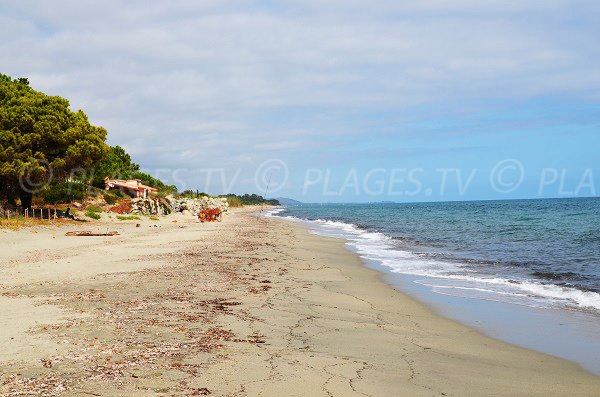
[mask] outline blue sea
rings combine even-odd
[[[318,233],[347,239],[352,247],[365,259],[375,261],[388,268],[391,272],[425,277],[419,281],[439,293],[515,303],[540,307],[559,307],[596,313],[600,315],[600,198],[582,198],[574,199],[514,200],[424,203],[308,204],[289,206],[276,211],[278,216],[309,221],[315,226]]]
[[[308,224],[315,234],[346,239],[348,248],[359,254],[365,262],[390,275],[392,284],[414,295],[454,318],[479,328],[491,335],[510,342],[573,360],[600,376],[600,198],[579,198],[575,199],[556,199],[413,203],[325,204],[289,205],[272,211],[270,215]]]

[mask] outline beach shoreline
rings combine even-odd
[[[574,363],[491,339],[477,330],[440,316],[425,305],[387,284],[382,273],[364,266],[359,256],[346,249],[344,240],[311,234],[308,227],[285,220],[255,216],[256,209],[246,208],[226,215],[222,223],[198,223],[190,218],[170,216],[157,221],[109,223],[121,235],[112,237],[66,237],[63,233],[74,228],[105,230],[109,225],[103,223],[2,233],[0,261],[0,304],[12,311],[2,319],[0,339],[0,395],[16,395],[26,391],[48,395],[148,395],[296,395],[300,396],[395,395],[420,396],[443,395],[530,396],[567,395],[593,396],[600,388],[600,379]]]

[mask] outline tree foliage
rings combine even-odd
[[[139,171],[137,171],[132,174],[132,179],[139,179],[143,184],[151,186],[159,190],[160,193],[167,194],[175,194],[177,191],[177,187],[173,185],[168,185],[159,179],[152,176],[146,173]]]
[[[23,206],[31,206],[31,193],[43,181],[51,178],[65,178],[75,171],[83,172],[92,168],[108,154],[109,149],[105,142],[107,132],[104,128],[91,125],[82,110],[75,112],[69,110],[69,100],[56,96],[48,96],[31,88],[27,79],[13,79],[0,73],[0,193],[12,203],[18,194]]]
[[[280,205],[279,201],[275,199],[266,199],[259,195],[255,194],[245,194],[240,196],[234,194],[230,194],[221,196],[219,196],[228,198],[228,201],[236,203],[237,206],[238,202],[241,205],[252,205],[263,204],[276,205]]]
[[[133,179],[133,175],[140,170],[139,165],[133,162],[131,157],[122,147],[117,145],[109,148],[108,154],[104,160],[100,162],[93,172],[93,183],[95,186],[102,187],[104,186],[104,179],[107,177],[111,179]]]
[[[116,179],[139,179],[143,184],[151,186],[158,189],[162,193],[169,194],[177,192],[176,186],[166,184],[161,180],[141,171],[139,165],[133,162],[131,157],[121,146],[111,146],[109,150],[107,157],[101,162],[97,166],[93,171],[93,184],[98,187],[104,187],[104,182],[105,178]]]

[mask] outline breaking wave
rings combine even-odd
[[[585,291],[569,286],[555,284],[550,282],[560,277],[564,278],[567,274],[540,274],[537,278],[534,273],[532,279],[514,279],[487,276],[476,272],[467,262],[439,260],[435,255],[422,255],[402,249],[398,244],[398,239],[379,232],[362,229],[354,224],[338,221],[322,219],[307,220],[290,216],[281,216],[285,209],[279,208],[271,211],[265,216],[275,216],[310,224],[315,234],[346,239],[350,248],[366,260],[373,261],[387,268],[393,273],[403,274],[420,277],[416,282],[429,287],[435,292],[449,295],[506,302],[537,307],[568,308],[600,313],[600,294],[593,291]]]

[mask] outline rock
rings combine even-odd
[[[131,200],[131,214],[142,215],[166,215],[172,213],[181,213],[185,215],[190,215],[197,216],[202,210],[207,209],[219,208],[223,212],[228,211],[229,205],[227,199],[223,198],[203,196],[199,198],[176,198],[172,196],[164,198],[149,198],[145,199],[139,198],[135,198]]]
[[[131,213],[139,215],[166,215],[172,212],[171,208],[171,204],[169,200],[161,198],[148,198],[144,199],[140,198],[135,198],[131,200],[132,206]]]
[[[202,210],[207,209],[219,208],[224,212],[228,211],[229,205],[227,199],[223,198],[203,196],[200,198],[177,198],[170,196],[166,198],[170,203],[171,212],[180,212],[184,214],[190,214],[197,216]]]

